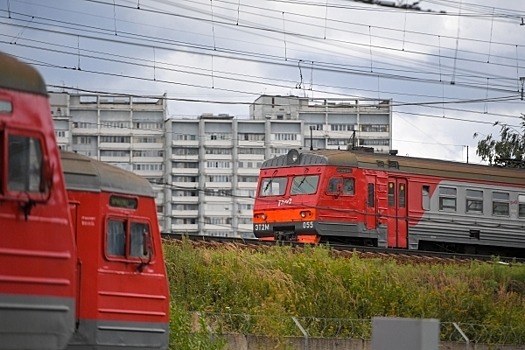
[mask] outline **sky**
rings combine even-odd
[[[56,0],[0,0],[0,50],[35,66],[42,74],[50,91],[121,93],[142,96],[168,96],[168,117],[195,118],[203,113],[226,114],[248,119],[250,104],[262,94],[303,96],[317,98],[392,100],[392,148],[404,155],[477,163],[482,162],[476,154],[476,143],[487,135],[498,136],[502,123],[520,132],[524,110],[523,85],[525,78],[525,1],[469,0],[426,0],[417,2],[402,0]]]

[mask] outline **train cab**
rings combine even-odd
[[[102,348],[107,349],[126,348],[149,349],[167,349],[169,337],[169,290],[162,250],[154,193],[148,181],[132,173],[75,153],[62,152],[62,158],[71,214],[78,252],[78,276],[80,288],[77,298],[77,327],[68,349]]]
[[[61,349],[66,346],[74,330],[76,283],[76,255],[59,152],[57,147],[45,82],[35,69],[4,53],[0,53],[0,293],[0,349]]]

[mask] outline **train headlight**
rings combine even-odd
[[[266,220],[267,218],[266,214],[262,213],[257,213],[259,214],[255,214],[255,216],[257,219]]]
[[[309,211],[301,211],[300,214],[301,217],[304,218],[311,216],[311,212]]]

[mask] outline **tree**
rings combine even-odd
[[[520,168],[525,168],[525,114],[522,114],[521,119],[521,125],[522,131],[521,133],[511,126],[497,122],[494,123],[494,126],[499,125],[501,126],[500,135],[500,140],[496,140],[491,134],[487,136],[482,140],[478,141],[476,153],[484,161],[488,161],[490,165],[503,167]],[[478,137],[478,133],[474,133],[474,138]]]

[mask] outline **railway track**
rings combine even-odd
[[[356,245],[330,244],[330,248],[334,256],[341,257],[350,257],[356,254],[362,258],[375,258],[394,259],[401,262],[412,263],[468,263],[474,261],[484,261],[504,264],[525,263],[525,259],[512,257],[498,257],[486,255],[465,254],[442,252],[412,250],[358,246]],[[205,246],[211,248],[215,247],[234,246],[237,248],[258,250],[277,245],[283,245],[292,246],[302,250],[305,244],[290,242],[278,242],[262,241],[255,239],[249,239],[226,237],[218,237],[197,235],[163,234],[163,238],[168,241],[176,241],[181,242],[185,239],[190,240],[194,245]]]

